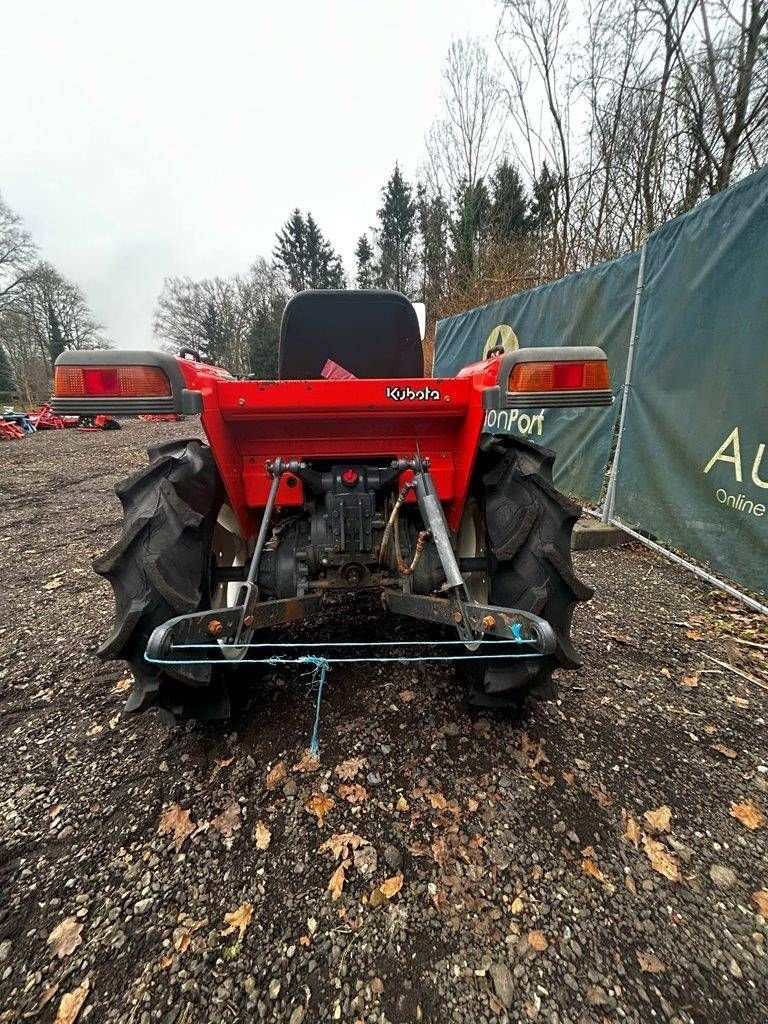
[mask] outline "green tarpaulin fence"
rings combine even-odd
[[[759,593],[768,589],[768,251],[768,169],[764,169],[655,232],[646,242],[646,263],[621,453],[614,481],[618,518],[707,563],[716,571]],[[508,346],[601,345],[609,357],[614,393],[619,394],[624,381],[640,257],[634,254],[441,321],[437,324],[435,376],[448,375],[480,357],[498,339]],[[488,414],[486,430],[522,434],[557,451],[556,482],[562,489],[592,503],[599,500],[612,445],[619,408],[618,400],[611,409],[508,411]]]

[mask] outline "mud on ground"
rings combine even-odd
[[[585,667],[562,678],[559,701],[532,705],[521,718],[468,715],[452,668],[441,665],[333,667],[323,702],[319,769],[299,771],[315,713],[307,678],[290,669],[252,679],[236,717],[225,725],[164,727],[153,714],[121,718],[127,671],[122,663],[101,664],[92,654],[111,619],[111,589],[90,571],[90,560],[115,539],[121,517],[113,483],[143,464],[146,445],[197,431],[191,424],[128,424],[116,433],[46,433],[0,447],[0,1021],[73,1019],[136,1024],[245,1021],[444,1022],[537,1020],[551,1022],[756,1022],[768,1020],[767,987],[768,639],[764,622],[641,547],[577,555],[578,571],[597,588],[595,600],[578,610],[574,633]],[[332,635],[402,639],[419,635],[419,625],[383,618],[369,602],[352,602],[303,633],[315,640]],[[739,676],[705,657],[736,666]]]

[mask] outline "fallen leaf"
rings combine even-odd
[[[520,913],[524,907],[524,903],[521,897],[517,896],[513,901],[510,908],[511,913],[516,914]]]
[[[367,791],[361,784],[341,784],[338,789],[339,795],[345,800],[351,804],[357,804],[362,802],[367,799],[368,795]]]
[[[318,849],[318,852],[331,852],[334,859],[350,857],[353,851],[365,845],[369,845],[367,840],[355,833],[347,832],[348,833],[335,834],[323,842]]]
[[[631,875],[625,875],[625,886],[633,895],[637,895],[637,890],[635,882]]]
[[[240,819],[241,811],[239,803],[234,800],[230,800],[223,810],[211,820],[211,826],[217,830],[226,839],[231,838],[234,832],[240,829],[241,825]]]
[[[658,808],[643,812],[643,816],[652,830],[657,833],[666,832],[670,832],[671,820],[671,808],[667,805],[663,805]]]
[[[728,695],[726,699],[733,704],[741,709],[745,709],[749,707],[749,700],[733,695]]]
[[[604,875],[591,858],[584,858],[582,861],[582,871],[587,874],[593,877],[600,882],[605,882],[605,877]]]
[[[596,786],[590,786],[587,790],[589,794],[598,804],[601,808],[606,809],[610,807],[615,803],[614,798]]]
[[[71,954],[82,942],[81,933],[84,925],[74,917],[68,917],[59,922],[49,935],[46,941],[52,950],[59,958],[63,958]]]
[[[186,839],[195,829],[195,823],[191,822],[189,810],[184,810],[177,804],[172,804],[162,816],[158,828],[158,835],[173,834],[176,852],[180,851]]]
[[[174,959],[172,954],[169,954],[162,957],[158,962],[158,966],[159,970],[165,970],[169,969],[172,965]]]
[[[637,949],[636,955],[641,971],[648,973],[663,973],[666,969],[665,965],[651,952],[644,952]]]
[[[269,771],[266,777],[265,782],[266,789],[269,791],[276,789],[287,777],[287,768],[284,761],[280,761]]]
[[[229,757],[231,758],[223,759],[215,758],[215,763],[218,768],[224,768],[229,766],[234,762],[234,757]]]
[[[55,1020],[55,1024],[74,1024],[87,997],[90,987],[90,981],[87,976],[82,983],[70,992],[64,994],[60,1002]]]
[[[699,683],[699,677],[696,675],[685,675],[680,679],[679,684],[680,686],[688,688],[693,688],[698,687]]]
[[[312,941],[310,936],[306,935],[301,935],[298,940],[299,944],[304,947],[309,947]]]
[[[472,798],[467,798],[467,807],[470,812],[474,812],[478,810],[479,806],[479,802]]]
[[[410,690],[404,690],[399,693],[400,698],[403,702],[407,703],[413,700],[415,696],[414,692]]]
[[[234,911],[224,914],[224,920],[227,926],[219,932],[223,936],[232,933],[237,930],[239,931],[239,938],[241,940],[252,919],[253,908],[250,903],[244,903]]]
[[[752,831],[764,827],[766,820],[765,816],[750,800],[742,803],[732,803],[729,814]]]
[[[268,827],[259,819],[255,827],[254,834],[257,849],[264,851],[268,849],[271,841],[271,833]]]
[[[447,809],[448,803],[444,795],[441,792],[425,793],[433,809],[442,810]]]
[[[48,813],[50,818],[56,818],[63,808],[63,804],[59,803],[56,803],[49,808]]]
[[[345,781],[352,781],[367,763],[367,759],[363,757],[354,757],[344,761],[338,765],[334,770],[338,777]]]
[[[128,676],[118,680],[115,684],[111,693],[118,694],[124,692],[131,688],[134,681],[133,676]]]
[[[64,581],[60,578],[53,578],[43,585],[43,590],[50,591],[56,589],[62,586]]]
[[[338,900],[341,895],[345,881],[345,875],[346,869],[352,861],[348,858],[342,861],[332,874],[328,884],[328,890],[333,901]]]
[[[664,678],[669,679],[671,678],[671,674],[670,670],[666,667],[662,667],[664,668],[661,668],[660,673]]]
[[[758,908],[758,911],[763,917],[768,918],[768,890],[763,889],[755,891],[752,895],[752,899]]]
[[[530,947],[539,952],[546,950],[549,944],[543,932],[539,930],[534,930],[528,932],[527,940]]]
[[[712,745],[712,749],[729,759],[733,759],[737,758],[738,754],[736,750],[722,743],[717,743]]]
[[[528,760],[528,768],[535,768],[540,764],[546,764],[550,762],[543,750],[545,740],[533,740],[526,732],[522,732],[521,743],[522,751]]]
[[[590,768],[590,763],[584,760],[579,758],[575,758],[574,761],[577,768],[581,771],[588,771]]]
[[[317,793],[312,795],[304,805],[306,810],[317,817],[318,828],[323,828],[325,815],[335,806],[335,800],[331,797],[321,793]]]
[[[398,874],[387,879],[378,887],[384,896],[391,900],[402,888],[404,879],[403,874]]]
[[[377,977],[374,977],[371,982],[371,991],[377,995],[381,995],[384,991],[384,984],[381,978]]]
[[[401,812],[408,811],[409,809],[409,804],[406,798],[401,795],[398,799],[396,805],[396,809]]]
[[[308,747],[303,753],[301,759],[294,765],[292,770],[305,774],[316,772],[320,767],[320,759],[318,755],[313,753]]]
[[[633,844],[638,849],[642,837],[642,832],[636,819],[631,815],[624,811],[626,818],[625,826],[625,831],[622,837]]]
[[[688,630],[685,635],[689,639],[693,641],[700,641],[703,639],[702,634],[694,630]]]
[[[662,844],[649,836],[643,835],[642,841],[644,849],[653,869],[672,881],[679,882],[683,879],[676,858],[668,852]]]

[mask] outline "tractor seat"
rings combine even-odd
[[[409,300],[399,292],[370,290],[315,290],[298,292],[287,304],[282,317],[278,371],[280,379],[319,379],[329,359],[358,378],[412,378],[424,376],[423,353],[417,314]]]

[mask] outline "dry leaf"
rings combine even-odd
[[[158,828],[158,835],[164,835],[168,833],[173,833],[176,852],[180,851],[186,839],[195,829],[195,823],[191,822],[189,810],[184,810],[177,804],[172,804],[162,816]]]
[[[738,755],[736,750],[722,743],[717,743],[712,745],[712,749],[729,759],[735,759]]]
[[[169,969],[172,965],[174,959],[172,954],[169,954],[162,957],[158,962],[158,970],[165,970]]]
[[[407,703],[413,700],[415,696],[414,692],[410,690],[404,690],[399,693],[400,698],[403,702]]]
[[[268,849],[271,841],[271,833],[268,827],[259,819],[255,827],[254,834],[257,849],[264,851]]]
[[[693,688],[698,687],[699,683],[699,679],[697,675],[685,675],[680,679],[679,684],[680,686],[688,688]]]
[[[398,800],[395,806],[397,811],[403,812],[409,810],[409,804],[406,798],[401,795]]]
[[[604,875],[591,858],[584,858],[582,862],[582,871],[601,882],[605,882],[605,877]]]
[[[241,940],[252,919],[253,908],[250,903],[244,903],[234,911],[224,915],[224,920],[227,927],[221,930],[221,935],[227,935],[237,930],[239,931],[239,938]]]
[[[269,791],[276,789],[287,777],[287,768],[284,761],[280,761],[269,771],[266,777],[265,782],[266,789]]]
[[[47,943],[59,958],[63,958],[71,954],[82,942],[81,933],[84,925],[74,917],[68,917],[59,922],[47,938]]]
[[[367,791],[361,784],[340,784],[338,791],[340,796],[345,800],[351,804],[357,804],[367,799],[368,795]]]
[[[667,805],[663,805],[656,809],[645,811],[643,816],[653,831],[658,833],[670,831],[671,821],[671,808]]]
[[[745,709],[749,707],[749,700],[733,695],[728,695],[726,699],[733,704],[741,709]]]
[[[689,639],[693,641],[700,641],[703,639],[702,634],[694,630],[688,630],[685,635]]]
[[[479,806],[479,802],[472,798],[467,798],[467,807],[470,812],[474,812],[478,810]]]
[[[305,804],[305,810],[316,816],[319,828],[323,828],[325,815],[335,806],[335,800],[331,797],[321,793],[317,793],[312,795]]]
[[[43,590],[50,591],[56,589],[62,586],[64,581],[60,578],[53,578],[43,585]]]
[[[444,810],[448,807],[448,802],[442,793],[438,792],[424,794],[427,796],[427,797],[433,809]]]
[[[765,815],[750,800],[743,803],[732,803],[729,814],[751,830],[756,830],[764,826],[766,821]]]
[[[350,859],[348,858],[342,861],[333,873],[328,884],[328,890],[333,901],[338,900],[341,895],[345,881],[345,872],[350,863]]]
[[[648,973],[663,973],[666,969],[665,965],[651,952],[644,952],[637,949],[636,954],[641,971]]]
[[[133,676],[128,676],[118,680],[115,684],[111,692],[117,694],[124,692],[131,688],[134,681]]]
[[[636,819],[631,815],[624,811],[626,819],[626,826],[625,831],[622,837],[633,844],[638,849],[642,836],[642,832]]]
[[[353,851],[365,845],[369,845],[367,840],[355,833],[347,832],[348,833],[335,834],[323,842],[318,849],[318,852],[331,852],[334,859],[350,857]]]
[[[605,809],[610,807],[615,803],[614,798],[596,786],[591,786],[586,789],[589,794],[598,804],[601,808]]]
[[[237,801],[231,800],[221,812],[211,820],[211,826],[217,830],[226,839],[230,838],[234,832],[240,829],[241,825],[240,819],[241,809]]]
[[[644,849],[653,869],[672,881],[681,882],[682,878],[677,860],[674,856],[670,854],[662,844],[649,836],[644,835],[642,841]]]
[[[546,950],[549,944],[543,932],[538,930],[529,931],[527,938],[529,946],[539,952]]]
[[[752,899],[758,908],[758,911],[763,917],[768,918],[768,890],[763,889],[755,891],[752,895]]]
[[[528,760],[528,764],[529,768],[534,768],[541,764],[549,763],[549,758],[545,755],[543,750],[544,740],[538,741],[530,738],[527,732],[523,732],[521,740],[522,752]]]
[[[371,982],[371,990],[374,994],[381,995],[384,991],[384,984],[381,978],[378,977],[374,977]]]
[[[404,878],[403,874],[398,874],[387,879],[378,887],[382,893],[387,899],[391,899],[402,889]]]
[[[59,1005],[54,1024],[74,1024],[87,997],[90,987],[90,981],[87,976],[82,983],[70,992],[64,994]]]
[[[588,771],[590,768],[590,763],[584,760],[577,757],[574,760],[576,767],[581,771]]]
[[[231,765],[234,761],[234,757],[231,757],[227,759],[223,759],[215,758],[214,760],[216,765],[219,769],[227,767]]]
[[[666,667],[662,667],[660,671],[660,673],[664,678],[669,679],[671,678],[671,674],[670,670]]]
[[[354,757],[348,759],[336,766],[334,770],[338,777],[345,781],[352,781],[367,763],[367,759],[363,757]]]
[[[320,767],[320,757],[307,748],[303,753],[301,758],[298,763],[294,764],[292,770],[297,772],[306,774],[316,772]]]
[[[518,895],[513,901],[510,907],[511,913],[516,914],[520,913],[523,909],[524,905],[523,900]]]
[[[49,808],[48,813],[50,818],[56,818],[63,808],[63,804],[59,803],[56,803]]]
[[[634,880],[631,875],[625,875],[625,886],[633,895],[637,895],[637,889]]]

